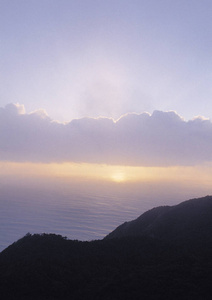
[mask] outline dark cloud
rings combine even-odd
[[[200,117],[187,122],[174,112],[166,112],[156,111],[151,115],[145,113],[139,114],[126,114],[116,121],[108,118],[89,118],[75,119],[68,123],[64,124],[51,120],[45,112],[41,110],[28,114],[26,114],[23,106],[15,104],[9,104],[4,108],[0,108],[0,160],[4,161],[31,162],[82,162],[126,165],[153,166],[194,165],[212,160],[212,122]]]

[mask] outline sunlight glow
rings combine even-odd
[[[120,183],[118,182],[123,182],[127,180],[126,174],[122,172],[116,172],[114,173],[113,173],[111,177],[112,181],[116,182]]]
[[[192,167],[140,167],[120,166],[99,164],[77,163],[64,163],[58,164],[54,163],[50,164],[34,163],[24,163],[4,162],[0,162],[0,176],[1,180],[8,178],[14,178],[14,180],[21,178],[49,178],[68,179],[76,181],[85,181],[118,183],[161,182],[166,182],[166,183],[175,181],[189,184],[192,182],[200,183],[203,185],[211,185],[212,171],[212,165],[210,164]]]

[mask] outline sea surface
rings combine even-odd
[[[12,184],[0,184],[0,251],[28,233],[51,233],[60,234],[70,239],[85,240],[89,240],[101,239],[123,222],[132,220],[136,218],[146,211],[156,206],[165,205],[173,205],[193,197],[195,194],[177,187],[169,189],[149,184],[137,186],[127,186],[123,184],[110,185],[106,186],[98,186],[87,183],[78,185],[68,182],[61,184],[49,183],[48,185],[39,183],[33,184],[26,182]]]

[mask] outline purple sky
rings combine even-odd
[[[69,121],[75,118],[104,116],[117,118],[126,113],[133,112],[140,113],[147,111],[152,114],[153,110],[176,111],[187,120],[199,115],[212,118],[212,72],[212,17],[212,0],[179,0],[175,1],[159,0],[110,0],[104,1],[88,0],[3,0],[0,3],[0,80],[1,84],[0,95],[0,108],[9,103],[23,103],[29,112],[41,108],[46,110],[52,118],[61,121]]]

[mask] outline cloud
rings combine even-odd
[[[212,124],[210,120],[199,117],[186,121],[173,111],[168,112],[154,111],[152,115],[147,113],[137,114],[126,114],[116,121],[109,118],[89,118],[75,119],[70,122],[65,124],[56,122],[49,117],[45,111],[41,110],[27,114],[23,105],[15,104],[9,104],[4,108],[0,108],[0,160],[5,161],[28,162],[42,162],[46,163],[55,162],[82,162],[124,165],[143,166],[156,166],[195,165],[212,160]]]

